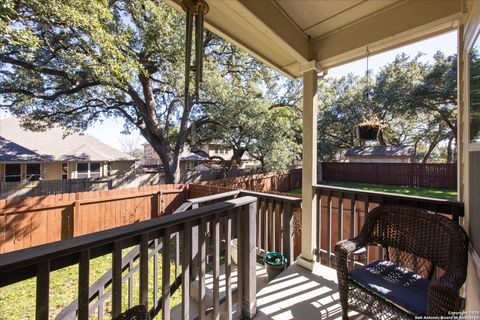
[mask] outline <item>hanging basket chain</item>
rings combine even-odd
[[[370,52],[367,45],[366,52],[366,83],[366,91],[367,103],[370,99],[369,92],[369,60]]]

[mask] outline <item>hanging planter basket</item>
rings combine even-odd
[[[362,140],[377,140],[380,128],[380,126],[378,125],[360,125],[356,127],[357,131],[357,137]]]

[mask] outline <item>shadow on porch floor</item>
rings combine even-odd
[[[320,319],[341,319],[342,313],[339,300],[336,270],[325,266],[321,266],[313,273],[295,264],[293,264],[273,281],[257,293],[257,314],[253,320],[282,320],[297,319],[301,320]],[[350,319],[360,319],[364,318],[353,312],[349,313]]]

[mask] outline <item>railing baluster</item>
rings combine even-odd
[[[190,278],[191,254],[191,243],[192,239],[191,234],[191,222],[186,222],[183,227],[183,243],[182,248],[183,252],[182,277],[182,320],[188,320],[190,317]]]
[[[261,250],[261,233],[262,227],[261,229],[261,224],[262,218],[261,220],[262,205],[262,201],[260,197],[258,197],[257,204],[257,220],[258,222],[256,227],[257,235],[256,245],[259,251]]]
[[[337,218],[338,226],[338,232],[337,237],[338,241],[341,241],[343,238],[343,223],[344,219],[343,214],[343,192],[340,192],[338,198],[338,214]]]
[[[284,228],[285,232],[284,243],[285,256],[287,259],[289,264],[292,264],[294,260],[294,236],[293,215],[292,204],[289,202],[285,204],[284,221]]]
[[[41,320],[49,318],[49,304],[50,270],[50,263],[48,260],[37,264],[36,287],[36,320]]]
[[[133,268],[132,262],[129,262],[128,265],[128,271],[130,275],[128,278],[128,299],[128,308],[131,308],[133,305],[133,274],[130,274]]]
[[[327,193],[327,262],[329,267],[331,267],[332,263],[331,254],[332,238],[331,240],[331,229],[332,223],[331,218],[332,200],[331,193],[329,190]]]
[[[239,208],[237,208],[237,217],[238,221],[240,238],[239,253],[240,257],[239,262],[238,279],[239,297],[241,297],[238,306],[238,310],[241,310],[240,317],[248,319],[252,319],[256,312],[256,266],[255,243],[255,229],[256,219],[255,215],[256,207],[256,203],[254,202],[247,206]]]
[[[214,248],[213,267],[213,319],[218,320],[220,319],[220,315],[219,310],[220,308],[219,303],[220,295],[219,297],[220,275],[220,229],[219,218],[217,214],[214,219],[212,228]]]
[[[263,232],[264,242],[264,248],[265,253],[269,251],[268,248],[268,218],[269,204],[268,199],[264,199],[264,206],[265,206],[263,214],[263,224],[264,228]]]
[[[102,286],[101,285],[98,291],[98,297],[99,301],[98,308],[98,320],[103,320],[104,316],[104,304],[101,300],[104,294],[104,287]]]
[[[227,308],[227,320],[232,320],[233,304],[232,298],[231,275],[231,249],[232,227],[232,215],[229,211],[226,222],[226,239],[225,262],[225,289]]]
[[[190,270],[192,279],[195,279],[198,275],[199,264],[198,247],[199,240],[198,236],[199,230],[199,226],[195,225],[193,225],[191,231],[191,257],[192,261]],[[192,209],[196,209],[200,207],[198,203],[194,203],[193,205],[192,203]]]
[[[112,259],[112,309],[113,317],[117,316],[121,313],[122,305],[122,246],[121,241],[116,241],[113,246]]]
[[[159,244],[159,242],[158,238],[154,238],[154,245],[153,266],[153,291],[154,289],[153,296],[153,301],[154,309],[157,309],[158,305],[158,277],[158,251],[156,251],[157,248]]]
[[[281,254],[285,256],[285,251],[284,242],[285,232],[284,217],[283,219],[284,213],[284,202],[280,201],[278,205],[277,225],[278,225],[278,235],[279,250]]]
[[[162,320],[169,320],[170,318],[170,272],[170,254],[171,250],[170,245],[171,230],[168,226],[164,231],[162,242]]]
[[[206,298],[205,300],[206,292],[205,284],[206,262],[206,218],[202,216],[198,231],[198,241],[199,275],[199,320],[205,320],[206,302]]]
[[[385,248],[380,244],[377,246],[379,259],[384,259]],[[385,202],[385,198],[383,197],[381,197],[378,203],[379,203],[380,206],[384,204]]]
[[[88,249],[81,252],[79,258],[79,272],[78,295],[78,320],[88,320],[89,314],[89,271],[90,253]]]
[[[352,193],[350,199],[350,238],[354,238],[356,235],[355,212],[355,204],[356,206],[355,200],[356,198],[355,193]],[[355,266],[355,259],[352,255],[350,262],[350,268],[353,270]]]
[[[276,204],[274,200],[271,200],[270,205],[269,219],[270,217],[269,225],[270,223],[269,233],[270,251],[274,252],[275,251],[275,214]]]
[[[180,245],[179,240],[180,242],[179,236],[179,232],[175,233],[175,274],[177,278],[180,274]]]
[[[139,281],[140,289],[140,304],[148,307],[148,233],[141,234],[140,245],[140,277]]]
[[[242,253],[242,240],[243,236],[242,231],[242,222],[241,217],[242,211],[238,208],[234,209],[236,223],[237,241],[238,246],[237,247],[237,318],[241,318],[242,307],[243,303],[243,284],[242,280],[243,270],[245,266],[245,262]],[[267,225],[266,220],[265,221],[265,225]]]
[[[322,218],[321,214],[322,210],[322,199],[321,201],[322,195],[322,190],[317,188],[316,190],[317,206],[316,216],[317,226],[316,240],[317,256],[317,263],[318,261],[321,265],[321,243],[322,223],[321,218]]]
[[[365,197],[364,204],[364,220],[366,219],[369,211],[369,198],[368,193]],[[365,251],[365,265],[367,265],[369,261],[369,248],[370,247],[366,246]]]

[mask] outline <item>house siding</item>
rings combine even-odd
[[[134,169],[134,161],[113,161],[115,162],[111,162],[111,175],[124,175],[129,173],[133,171]],[[104,176],[108,175],[107,174],[106,166],[104,166],[105,171],[104,172]]]
[[[407,156],[403,157],[385,157],[377,156],[373,157],[363,156],[355,157],[357,156],[350,156],[352,157],[348,157],[349,162],[366,163],[380,162],[383,163],[412,163],[412,158]]]
[[[62,178],[61,173],[61,162],[51,162],[49,163],[43,163],[42,175],[42,179],[45,180],[57,180]]]

